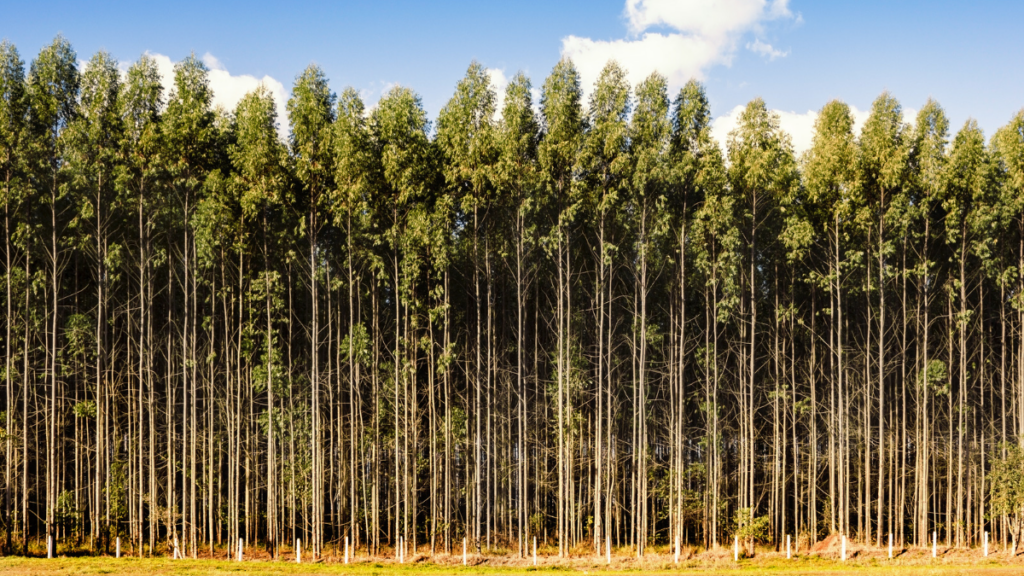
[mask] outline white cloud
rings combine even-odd
[[[163,99],[166,104],[174,85],[174,62],[168,56],[156,53],[145,53],[152,58],[155,63],[161,78],[161,82],[163,89]]]
[[[767,57],[771,62],[777,58],[788,56],[789,51],[783,51],[776,49],[770,44],[763,42],[759,39],[756,39],[752,42],[748,42],[746,48],[751,51],[762,56]]]
[[[909,108],[903,108],[903,119],[904,123],[908,124],[912,127],[916,125],[917,116],[920,110]],[[867,115],[865,112],[865,119]]]
[[[733,130],[738,124],[739,118],[744,108],[744,105],[737,105],[725,115],[719,116],[713,119],[711,123],[711,132],[713,137],[717,142],[723,151],[726,151],[726,144],[729,132]]]
[[[260,79],[250,75],[232,75],[220,61],[210,53],[203,54],[202,60],[209,69],[209,82],[213,94],[212,105],[233,112],[241,98],[262,84],[269,91],[275,102],[279,135],[286,136],[289,131],[286,104],[290,94],[281,82],[267,75]],[[161,77],[165,102],[169,98],[174,85],[174,62],[167,56],[159,53],[146,53],[154,59]]]
[[[813,141],[814,125],[818,117],[818,113],[814,111],[808,111],[803,113],[784,111],[775,111],[779,114],[780,122],[780,127],[791,136],[794,151],[798,156],[811,147]]]
[[[536,115],[541,115],[541,110],[540,106],[541,102],[542,92],[540,88],[536,86],[531,86],[530,90],[532,107]]]
[[[748,29],[761,20],[792,16],[788,8],[788,0],[627,0],[625,10],[631,33],[639,33],[653,26],[665,26],[673,28],[682,33],[712,37],[727,35],[734,32]]]
[[[259,79],[250,75],[232,75],[220,61],[210,53],[205,53],[202,59],[209,69],[209,76],[210,84],[213,94],[213,107],[220,106],[229,111],[233,112],[239,101],[246,95],[262,85],[266,88],[274,99],[277,113],[278,129],[279,133],[283,135],[289,132],[286,104],[289,97],[289,93],[281,82],[267,75]]]
[[[750,32],[760,33],[764,22],[784,18],[794,18],[788,7],[788,0],[626,0],[625,13],[630,36],[622,39],[602,40],[569,36],[562,40],[562,54],[572,59],[579,70],[584,91],[588,93],[607,61],[615,58],[628,72],[630,81],[634,86],[656,70],[666,76],[671,87],[679,87],[691,78],[702,79],[710,66],[731,64],[739,38]]]
[[[791,138],[795,154],[798,156],[811,147],[814,133],[814,124],[818,116],[818,111],[810,110],[802,113],[798,112],[779,110],[772,110],[779,115],[780,126]],[[728,135],[737,125],[745,106],[737,105],[725,115],[718,116],[712,120],[711,128],[712,134],[721,147],[725,152]],[[853,130],[855,135],[859,136],[870,111],[863,111],[854,106],[849,106],[854,120]]]
[[[489,77],[490,84],[496,95],[495,102],[495,106],[494,119],[496,120],[501,117],[504,104],[506,90],[509,80],[502,69],[494,68],[490,68],[486,70]]]
[[[401,85],[397,82],[387,81],[371,81],[368,86],[359,89],[358,91],[365,108],[364,116],[369,117],[378,104],[380,99],[385,95],[393,88]]]
[[[868,118],[870,114],[870,110],[861,110],[854,106],[850,106],[852,116],[854,120],[853,131],[855,135],[859,137]]]

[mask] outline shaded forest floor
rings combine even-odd
[[[531,558],[524,559],[502,554],[469,555],[468,566],[462,566],[462,557],[441,555],[431,557],[421,554],[413,555],[404,563],[397,563],[393,557],[370,559],[362,555],[346,566],[330,553],[322,562],[295,564],[293,554],[281,554],[288,560],[270,561],[266,554],[253,550],[242,563],[224,560],[226,553],[195,560],[172,560],[168,558],[143,558],[79,555],[73,550],[54,559],[35,557],[0,557],[0,573],[14,575],[64,575],[109,574],[114,576],[147,575],[215,576],[240,573],[270,576],[304,574],[345,574],[373,576],[424,574],[489,575],[513,575],[537,572],[572,572],[592,575],[642,571],[654,574],[742,574],[759,573],[785,575],[875,574],[916,575],[1007,575],[1024,573],[1024,555],[1012,558],[997,548],[986,558],[979,549],[939,547],[937,559],[932,557],[930,548],[895,549],[893,560],[888,559],[888,549],[848,544],[846,562],[840,562],[837,538],[820,542],[809,554],[797,552],[791,560],[772,549],[759,550],[755,557],[734,561],[731,548],[704,550],[684,549],[677,566],[667,547],[651,549],[642,561],[622,550],[613,556],[610,566],[605,558],[581,553],[560,560],[551,550],[540,551],[535,568]]]

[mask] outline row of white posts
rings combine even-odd
[[[847,540],[845,535],[841,535],[841,560],[845,562],[847,558]],[[986,530],[983,534],[983,553],[986,558],[989,552],[989,535]],[[932,548],[932,558],[937,557],[937,531],[933,531]],[[786,555],[787,559],[791,559],[791,537],[787,533],[786,538]],[[888,541],[888,558],[893,559],[893,535],[890,533]],[[739,540],[737,535],[734,540],[734,560],[739,561]],[[675,561],[678,565],[679,557],[679,543],[677,537],[675,556]]]
[[[847,536],[841,535],[841,560],[845,562],[847,558]],[[399,537],[399,562],[404,564],[405,550],[404,539]],[[791,535],[786,534],[786,559],[792,559]],[[678,536],[676,537],[674,558],[675,564],[679,563],[681,547]],[[468,564],[468,540],[464,537],[463,544],[463,566]],[[983,553],[987,558],[989,549],[988,532],[985,531],[983,541]],[[739,537],[734,536],[734,560],[739,561]],[[937,558],[937,532],[933,530],[932,556]],[[296,539],[296,562],[301,564],[301,540]],[[888,541],[888,558],[893,559],[893,535],[890,533]],[[611,565],[611,554],[610,537],[606,541],[606,562]],[[349,539],[345,537],[345,551],[344,560],[345,564],[349,564]],[[533,565],[537,566],[537,539],[533,537]],[[243,541],[239,538],[238,551],[238,561],[242,560]],[[120,556],[120,538],[117,538],[116,550],[118,559]],[[175,558],[179,557],[177,541],[175,537]]]
[[[847,542],[846,535],[841,535],[841,560],[845,562],[847,558]],[[400,537],[398,553],[400,563],[404,563],[405,553],[405,546],[404,539]],[[177,535],[173,542],[173,559],[185,558],[179,550]],[[295,539],[296,563],[301,563],[301,539]],[[986,530],[983,539],[983,554],[987,558],[989,550],[989,535]],[[243,558],[244,542],[240,537],[237,548],[237,561],[241,562]],[[464,537],[463,544],[463,566],[468,564],[468,540]],[[674,562],[678,565],[680,557],[680,543],[677,535],[675,542]],[[52,537],[47,535],[47,558],[53,559],[53,546]],[[791,536],[786,534],[786,559],[792,559],[791,544]],[[932,558],[937,557],[937,531],[933,531],[932,548]],[[734,561],[739,561],[739,537],[734,536]],[[607,564],[611,565],[611,553],[610,538],[606,538],[606,558]],[[349,564],[349,538],[345,536],[344,563]],[[893,559],[893,535],[889,533],[888,546],[888,558]],[[537,539],[533,537],[533,565],[537,566]],[[121,538],[116,537],[116,559],[121,557]]]
[[[845,562],[847,558],[847,536],[841,535],[841,560]],[[404,563],[405,555],[405,544],[404,539],[400,537],[398,553],[400,563]],[[791,536],[786,534],[786,559],[792,559]],[[463,544],[463,565],[468,565],[468,540],[464,537]],[[674,561],[678,565],[680,557],[680,543],[677,535],[675,543]],[[739,561],[739,537],[734,536],[734,561]],[[985,531],[983,541],[983,553],[987,558],[989,549],[988,532]],[[301,540],[296,538],[296,562],[301,564]],[[238,542],[237,560],[242,562],[244,544],[241,538]],[[344,563],[349,564],[349,540],[346,535],[345,540]],[[610,537],[606,541],[606,562],[611,565],[611,554]],[[937,532],[933,531],[932,556],[937,558]],[[893,559],[893,535],[890,533],[888,541],[888,557]],[[537,566],[537,539],[533,537],[533,565]],[[184,558],[179,552],[177,538],[174,538],[174,558]],[[120,539],[119,536],[116,540],[116,557],[120,559]],[[52,550],[50,538],[48,536],[48,558],[52,558]]]

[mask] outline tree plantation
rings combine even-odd
[[[930,545],[933,532],[950,546],[980,546],[986,531],[994,541],[1017,544],[1024,496],[1020,447],[1024,439],[1024,110],[988,139],[973,120],[953,131],[938,103],[929,100],[908,124],[893,95],[879,95],[858,134],[848,105],[829,101],[818,114],[812,147],[798,158],[776,115],[759,99],[748,104],[725,144],[712,139],[706,91],[693,80],[674,95],[657,73],[634,87],[613,61],[585,93],[572,61],[561,60],[537,89],[520,73],[498,99],[485,68],[473,63],[434,122],[413,91],[396,86],[370,106],[351,87],[337,95],[313,65],[297,76],[282,119],[268,90],[256,89],[230,110],[214,109],[207,68],[194,55],[176,64],[169,93],[149,56],[123,67],[102,51],[84,63],[60,36],[26,64],[11,43],[0,44],[0,173],[3,216],[0,432],[3,551],[18,554],[46,542],[109,551],[118,536],[132,555],[165,554],[176,540],[185,554],[227,554],[238,539],[276,554],[299,538],[314,557],[349,543],[364,554],[387,554],[398,545],[438,554],[496,550],[524,556],[535,538],[566,555],[669,544],[732,545],[734,536],[780,546],[792,534],[805,544],[838,532],[868,544]]]

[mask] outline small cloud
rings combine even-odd
[[[163,101],[166,103],[173,88],[174,82],[174,62],[168,56],[156,53],[151,53],[147,51],[146,53],[154,62],[161,79],[161,84],[163,88]]]
[[[364,105],[364,115],[368,118],[377,107],[381,98],[387,94],[392,89],[400,85],[400,82],[386,81],[382,80],[380,81],[371,81],[368,86],[358,90],[361,99]]]
[[[634,86],[656,71],[667,77],[671,88],[680,87],[691,78],[703,79],[708,69],[718,65],[730,65],[740,39],[749,32],[759,33],[768,21],[794,18],[786,0],[626,0],[624,12],[627,23],[628,36],[622,39],[602,40],[567,35],[562,41],[562,54],[572,59],[580,72],[583,90],[588,93],[606,62],[614,59],[627,70],[629,81]]]
[[[507,87],[508,83],[508,79],[503,69],[494,68],[490,68],[485,70],[489,78],[491,84],[496,93],[503,93]]]
[[[903,108],[903,119],[904,123],[908,124],[912,127],[916,125],[916,121],[919,110],[912,108]],[[867,115],[865,113],[865,120]]]
[[[733,130],[738,125],[739,119],[745,107],[742,105],[737,105],[727,113],[713,119],[711,123],[711,134],[724,152],[726,151],[726,145],[729,132]]]
[[[850,106],[850,110],[854,120],[853,129],[854,134],[859,136],[870,114],[870,110],[860,110],[854,106]]]
[[[204,64],[211,70],[217,70],[226,71],[226,69],[220,61],[215,56],[208,52],[206,52],[201,58]]]
[[[754,41],[746,44],[747,49],[753,52],[769,59],[770,62],[778,58],[789,56],[789,51],[783,51],[776,49],[770,44],[763,42],[759,39],[755,39]]]
[[[744,31],[752,28],[762,21],[793,17],[787,5],[790,0],[626,0],[625,12],[630,32],[634,35],[655,26],[662,26],[674,29],[681,33],[708,37],[723,36],[739,31]]]
[[[540,88],[535,86],[531,86],[530,90],[532,107],[535,113],[535,114],[539,115],[541,113],[540,104],[541,102],[542,92]]]
[[[795,155],[799,157],[802,153],[810,148],[813,142],[814,126],[819,114],[815,111],[809,111],[802,113],[775,110],[779,116],[781,129],[790,135]]]
[[[509,82],[503,70],[496,68],[489,68],[486,71],[490,80],[490,84],[495,93],[495,106],[494,119],[496,120],[501,117],[505,98],[505,92]]]

